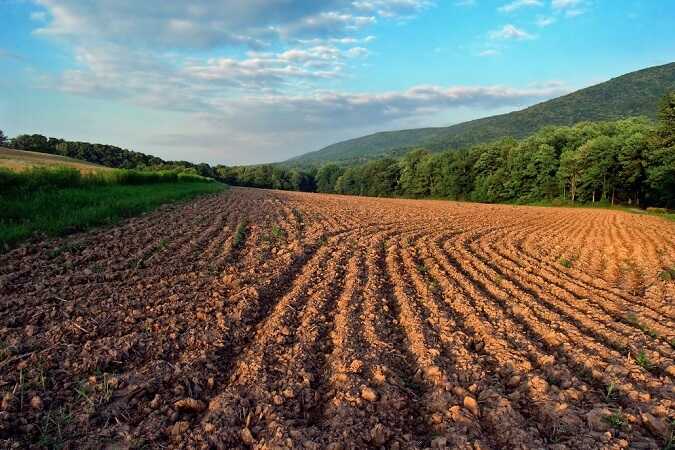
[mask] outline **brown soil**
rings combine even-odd
[[[546,448],[550,449],[627,448],[661,449],[669,445],[675,413],[675,335],[674,282],[659,280],[662,270],[675,264],[675,224],[657,218],[613,211],[502,206],[433,201],[389,200],[234,188],[227,193],[167,207],[111,228],[25,246],[0,257],[0,448],[363,448]]]

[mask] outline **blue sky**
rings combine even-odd
[[[37,133],[70,139],[113,144],[166,158],[232,164],[279,161],[342,140],[378,131],[423,126],[441,126],[516,109],[638,69],[675,61],[675,3],[669,0],[242,0],[145,0],[0,0],[0,127],[6,134]]]

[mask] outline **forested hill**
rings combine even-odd
[[[38,134],[23,134],[8,140],[0,129],[0,146],[4,144],[13,149],[57,155],[80,160],[112,168],[163,170],[176,170],[187,173],[193,173],[212,178],[216,177],[214,169],[206,163],[195,164],[187,161],[167,161],[152,155],[120,148],[112,145],[64,140],[59,138],[49,137]]]
[[[475,120],[441,128],[428,128],[383,132],[334,144],[317,151],[288,160],[286,164],[296,166],[319,166],[327,162],[353,164],[386,156],[402,155],[412,148],[422,147],[433,152],[454,148],[463,148],[509,136],[521,138],[532,134],[542,127],[550,125],[571,125],[583,121],[596,121],[618,119],[633,116],[646,116],[652,118],[656,116],[659,100],[669,91],[675,89],[675,62],[633,72],[561,97],[540,103],[522,110]]]

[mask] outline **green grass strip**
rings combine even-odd
[[[48,236],[59,236],[88,229],[92,227],[111,224],[153,209],[162,204],[189,199],[204,194],[222,191],[227,186],[213,182],[179,182],[133,185],[91,185],[18,192],[9,195],[0,193],[0,251],[8,249],[36,234],[44,234]]]

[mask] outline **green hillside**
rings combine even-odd
[[[520,138],[527,136],[547,125],[570,125],[583,121],[609,120],[635,116],[655,117],[660,99],[670,90],[675,89],[675,62],[633,72],[552,100],[546,101],[521,110],[462,123],[447,127],[382,132],[334,144],[317,151],[305,154],[285,162],[291,166],[317,166],[330,161],[346,164],[352,164],[387,156],[398,156],[415,147],[423,147],[435,152],[450,148],[460,148],[509,136]]]

